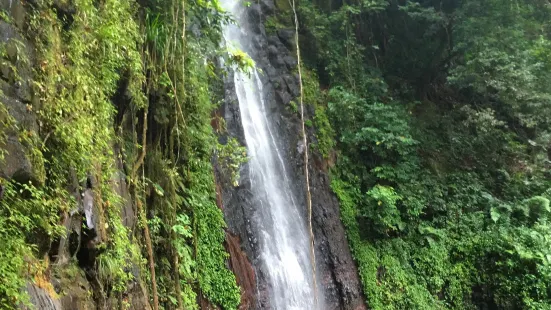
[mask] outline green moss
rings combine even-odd
[[[304,102],[314,106],[314,115],[312,124],[315,129],[316,142],[312,145],[323,157],[327,159],[334,148],[336,144],[335,139],[335,133],[328,118],[326,111],[327,109],[327,96],[326,92],[320,89],[317,75],[312,71],[305,69],[302,74],[304,97]]]
[[[12,130],[12,128],[14,121],[2,101],[5,97],[0,89],[0,162],[3,161],[6,154],[5,147],[7,136],[8,131]]]
[[[292,9],[291,5],[289,1],[290,0],[276,0],[275,2],[276,8],[282,12],[290,12]]]
[[[285,29],[294,29],[294,17],[292,13],[292,8],[288,0],[276,0],[275,3],[277,9],[277,13],[272,15],[267,16],[264,23],[265,28],[268,35],[277,35],[278,30]]]
[[[289,104],[288,108],[290,109],[292,113],[297,113],[297,114],[299,113],[298,106],[295,100],[291,100],[289,103]]]
[[[233,144],[225,148],[218,145],[210,123],[214,107],[211,92],[213,65],[204,61],[219,57],[220,24],[223,17],[217,3],[213,1],[194,2],[186,6],[186,18],[200,21],[201,37],[195,37],[193,33],[182,33],[182,20],[172,18],[175,10],[180,10],[181,1],[143,3],[147,8],[138,13],[137,2],[122,0],[93,1],[83,0],[56,2],[55,7],[70,8],[71,19],[57,14],[52,1],[44,0],[37,3],[29,17],[28,38],[36,48],[36,62],[33,73],[33,106],[40,124],[40,133],[21,131],[28,157],[42,186],[12,183],[2,179],[2,185],[7,188],[0,211],[0,241],[6,244],[6,252],[0,255],[0,270],[10,283],[0,286],[1,306],[15,307],[27,298],[21,289],[29,276],[24,273],[24,256],[32,257],[40,246],[32,237],[37,233],[48,236],[46,243],[63,234],[58,215],[72,209],[76,203],[65,189],[94,175],[94,202],[100,211],[99,232],[102,238],[95,271],[104,291],[94,291],[101,296],[124,293],[133,277],[130,271],[136,266],[143,268],[144,260],[139,247],[130,240],[136,237],[123,225],[120,211],[124,203],[115,190],[113,176],[118,174],[113,150],[116,143],[123,145],[122,156],[127,171],[133,172],[135,164],[140,167],[139,175],[129,175],[127,181],[132,190],[134,202],[143,200],[145,209],[139,222],[151,226],[156,274],[161,307],[170,308],[181,299],[181,308],[198,309],[196,294],[201,294],[223,309],[237,309],[240,301],[240,292],[234,276],[227,267],[228,255],[224,249],[225,225],[222,213],[215,203],[214,175],[211,161],[216,149],[227,163],[231,181],[236,181],[236,171],[241,161],[242,148]],[[143,168],[139,161],[142,152],[141,137],[144,121],[152,127],[146,134],[146,162]],[[0,104],[0,130],[7,126],[7,111]],[[155,105],[154,113],[144,120],[141,116],[149,101]],[[174,256],[179,259],[179,284],[174,274]],[[152,282],[151,275],[141,269],[141,274]],[[173,37],[187,37],[173,45]],[[6,133],[2,130],[0,134],[0,145]],[[181,295],[177,296],[176,287],[180,288]]]
[[[89,173],[100,176],[97,203],[105,211],[101,216],[108,232],[104,252],[98,258],[100,279],[104,285],[119,291],[124,291],[131,277],[128,271],[138,252],[132,249],[129,233],[122,224],[120,213],[120,199],[110,185],[113,162],[113,143],[115,139],[113,124],[115,113],[111,98],[117,89],[121,71],[132,72],[141,76],[141,61],[138,50],[139,34],[131,2],[115,0],[103,2],[101,7],[95,6],[93,2],[76,0],[70,4],[74,7],[73,23],[67,26],[53,10],[52,2],[45,1],[39,3],[29,17],[28,37],[36,48],[36,66],[34,72],[33,87],[37,92],[33,94],[39,104],[33,107],[39,119],[41,136],[26,128],[22,128],[19,137],[25,148],[26,155],[33,168],[33,184],[19,184],[3,181],[6,192],[3,199],[0,217],[3,228],[0,232],[0,239],[8,245],[4,254],[0,256],[0,271],[9,278],[10,286],[0,286],[2,306],[15,307],[27,299],[25,291],[21,289],[32,274],[24,274],[23,257],[31,258],[39,253],[43,254],[45,244],[66,233],[60,224],[59,215],[73,209],[76,203],[66,190],[68,184],[75,184],[69,171],[75,171],[78,180],[84,180]],[[6,50],[6,56],[24,64],[27,60],[22,43],[14,40],[10,51]],[[7,125],[2,115],[2,126]]]
[[[46,181],[46,171],[44,163],[44,158],[43,154],[41,150],[41,143],[37,133],[33,131],[24,130],[20,133],[19,138],[23,143],[26,157],[32,167],[32,172],[33,182],[36,182],[36,185],[44,185]]]
[[[219,305],[224,309],[237,309],[240,301],[240,292],[233,274],[226,268],[226,262],[228,255],[223,246],[225,235],[224,229],[226,225],[221,211],[216,204],[214,177],[214,172],[211,161],[211,157],[217,144],[215,135],[209,121],[210,121],[213,106],[208,86],[208,72],[199,60],[200,56],[190,60],[189,66],[193,69],[188,76],[192,85],[203,85],[203,87],[194,87],[189,89],[187,100],[194,115],[188,119],[186,128],[189,139],[185,151],[189,160],[187,164],[188,170],[184,177],[188,182],[184,192],[188,208],[193,211],[193,225],[195,240],[195,249],[199,286],[204,295],[213,303]]]
[[[277,31],[281,29],[289,28],[289,25],[285,25],[287,24],[281,22],[281,17],[278,16],[280,15],[273,15],[267,17],[264,24],[265,25],[266,33],[269,35],[273,35],[277,34]]]
[[[349,243],[354,258],[358,264],[359,273],[365,295],[372,309],[437,309],[445,307],[423,284],[417,283],[418,275],[410,265],[411,261],[417,257],[434,259],[435,255],[422,255],[411,257],[410,246],[407,242],[397,239],[389,243],[373,243],[364,241],[360,235],[361,228],[358,223],[358,204],[361,204],[361,193],[355,185],[349,184],[337,178],[333,178],[331,184],[333,190],[339,199],[341,210],[341,219],[346,229]],[[437,248],[431,248],[432,254],[442,255],[442,250]],[[438,260],[432,260],[433,267],[438,267]],[[439,283],[438,290],[442,287],[444,283]]]

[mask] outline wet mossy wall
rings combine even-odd
[[[213,85],[218,84],[213,60],[219,56],[220,25],[228,19],[215,2],[140,2],[117,0],[95,1],[6,1],[0,5],[0,241],[5,245],[0,257],[0,270],[6,281],[0,284],[0,304],[2,308],[33,307],[41,309],[149,309],[195,309],[205,303],[235,310],[240,302],[240,293],[233,274],[228,268],[223,215],[215,202],[215,181],[211,159],[218,154],[223,179],[230,179],[241,150],[238,144],[219,145],[211,124],[215,107]]]

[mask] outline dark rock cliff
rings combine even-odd
[[[257,67],[262,70],[263,96],[272,121],[275,126],[282,141],[280,145],[282,149],[290,176],[295,182],[296,195],[306,217],[304,164],[300,125],[300,118],[289,109],[289,103],[300,95],[297,71],[297,64],[294,39],[294,29],[280,29],[274,34],[267,34],[264,25],[265,19],[278,13],[279,9],[272,0],[262,0],[258,3],[251,4],[247,12],[252,46],[245,47],[245,51],[255,60]],[[355,264],[350,253],[343,226],[340,221],[339,206],[329,186],[328,162],[312,150],[309,165],[313,210],[313,220],[319,285],[323,287],[326,309],[366,309]],[[254,213],[255,207],[252,201],[247,164],[241,169],[241,184],[238,188],[225,187],[222,194],[225,215],[229,230],[240,238],[242,248],[257,270],[257,292],[255,309],[266,309],[270,308],[264,275],[259,262],[258,241],[254,233]],[[227,81],[225,103],[221,109],[226,122],[229,135],[237,138],[241,143],[246,144],[240,118],[239,105],[232,83]],[[308,134],[308,139],[312,142],[314,132],[312,128]]]

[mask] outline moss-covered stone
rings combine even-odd
[[[277,9],[284,12],[291,12],[292,10],[291,4],[290,4],[289,0],[276,0],[274,1]]]

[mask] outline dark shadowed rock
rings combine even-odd
[[[276,101],[280,104],[285,105],[289,104],[293,97],[286,91],[277,91],[276,94]]]
[[[252,6],[250,6],[249,10],[247,10],[249,21],[250,19],[250,24],[251,30],[255,31],[257,33],[261,33],[260,29],[262,12],[260,6],[256,5]]]
[[[300,94],[300,89],[298,81],[293,75],[286,75],[284,76],[283,77],[283,81],[284,80],[288,90],[293,97],[298,97]],[[296,64],[296,59],[295,62]]]
[[[273,0],[263,0],[259,2],[262,10],[263,14],[268,15],[272,14],[276,8]]]
[[[28,104],[31,100],[31,94],[29,85],[32,75],[33,48],[27,40],[21,35],[16,27],[20,18],[24,23],[25,13],[23,5],[19,0],[1,0],[0,8],[10,13],[14,19],[13,24],[0,21],[0,44],[4,44],[7,57],[0,59],[0,101],[3,105],[14,122],[12,128],[2,128],[7,137],[5,144],[0,146],[6,153],[4,161],[0,163],[0,177],[15,180],[22,183],[32,182],[39,185],[44,181],[41,169],[42,162],[34,161],[27,146],[22,143],[19,134],[24,129],[32,135],[38,134],[38,126],[36,115]],[[8,115],[0,115],[0,120],[7,120]],[[17,80],[15,75],[20,76]]]
[[[23,3],[19,0],[0,0],[0,10],[10,13],[14,25],[22,30],[26,19],[26,11]]]
[[[60,302],[63,310],[73,309],[77,310],[94,309],[97,308],[92,299],[90,292],[92,289],[86,279],[82,270],[74,269],[77,268],[73,266],[68,269],[62,271],[59,276],[61,278],[53,281],[57,291],[61,295]]]
[[[293,29],[278,29],[277,34],[282,43],[291,51],[293,51],[296,49],[295,34],[295,30]]]

